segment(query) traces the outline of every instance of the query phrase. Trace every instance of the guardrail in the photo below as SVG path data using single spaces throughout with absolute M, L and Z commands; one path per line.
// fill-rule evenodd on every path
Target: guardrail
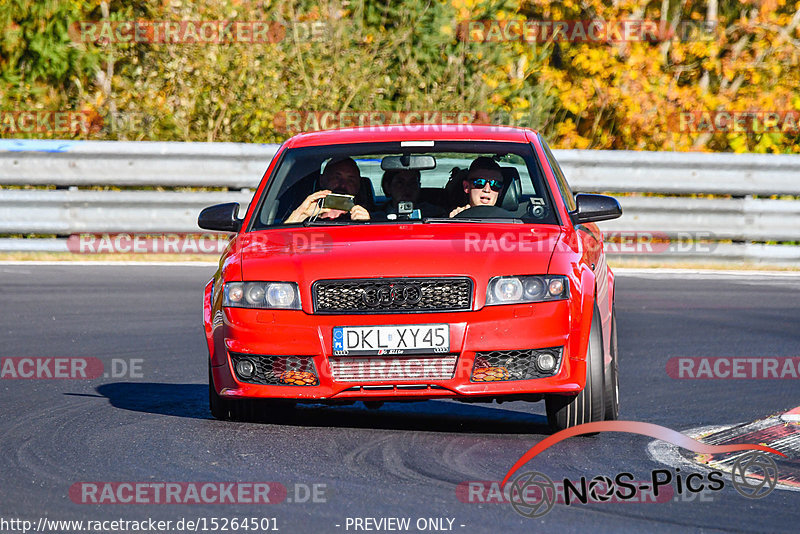
M 580 190 L 615 192 L 651 192 L 668 194 L 763 195 L 800 195 L 800 155 L 735 154 L 721 153 L 568 150 L 553 150 L 571 185 Z
M 77 187 L 101 185 L 149 187 L 223 187 L 236 189 L 256 187 L 278 146 L 269 144 L 146 142 L 19 140 L 0 140 L 0 185 L 17 185 Z
M 234 192 L 195 192 L 52 190 L 0 190 L 0 205 L 2 209 L 0 216 L 0 234 L 51 234 L 68 235 L 78 233 L 140 232 L 200 232 L 197 223 L 197 216 L 203 208 L 216 203 L 240 202 L 243 214 L 254 193 L 249 190 Z
M 278 145 L 216 143 L 43 141 L 2 140 L 0 144 L 0 234 L 57 234 L 124 232 L 198 232 L 196 217 L 201 208 L 219 202 L 239 202 L 244 210 Z M 697 258 L 778 263 L 800 262 L 800 246 L 764 244 L 768 242 L 800 242 L 800 201 L 792 199 L 754 198 L 764 196 L 800 196 L 800 156 L 571 150 L 553 151 L 575 191 L 618 193 L 656 193 L 664 196 L 621 196 L 624 217 L 600 224 L 605 231 L 624 233 L 647 232 L 675 239 L 695 238 L 716 244 L 707 248 L 670 248 L 659 259 Z M 0 250 L 67 250 L 62 239 L 0 239 Z M 225 188 L 229 191 L 163 191 L 159 188 L 198 187 Z M 81 189 L 91 186 L 115 186 L 138 190 L 104 191 Z M 50 186 L 50 189 L 21 189 L 2 186 Z M 703 198 L 709 195 L 728 196 L 721 198 Z

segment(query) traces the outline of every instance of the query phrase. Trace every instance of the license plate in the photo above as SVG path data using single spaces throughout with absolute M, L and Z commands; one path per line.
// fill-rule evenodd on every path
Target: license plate
M 427 325 L 413 325 L 345 326 L 333 328 L 333 351 L 335 355 L 379 355 L 402 354 L 439 353 L 450 352 L 449 324 L 429 324 Z

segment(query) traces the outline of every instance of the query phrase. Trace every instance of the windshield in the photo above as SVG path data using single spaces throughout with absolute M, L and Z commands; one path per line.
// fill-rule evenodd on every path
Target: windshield
M 469 221 L 473 222 L 506 220 L 519 223 L 557 224 L 551 200 L 531 146 L 525 143 L 428 141 L 333 145 L 288 149 L 283 155 L 260 199 L 250 230 L 255 230 L 287 224 L 348 224 Z

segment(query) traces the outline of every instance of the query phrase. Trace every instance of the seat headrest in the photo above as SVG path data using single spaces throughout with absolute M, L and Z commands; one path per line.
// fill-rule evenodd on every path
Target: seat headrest
M 424 187 L 420 189 L 419 201 L 437 205 L 439 204 L 446 205 L 448 202 L 446 191 L 444 189 L 437 187 Z
M 468 201 L 468 196 L 463 189 L 462 182 L 466 177 L 468 173 L 468 169 L 462 169 L 458 167 L 454 167 L 451 171 L 449 180 L 445 186 L 445 195 L 446 203 L 449 207 L 464 206 Z
M 504 182 L 503 189 L 500 193 L 500 197 L 498 202 L 498 206 L 509 211 L 516 211 L 519 207 L 519 203 L 522 193 L 520 176 L 518 170 L 514 167 L 501 167 Z
M 360 205 L 369 211 L 375 210 L 375 198 L 373 185 L 370 179 L 362 176 L 359 191 L 354 200 L 356 204 Z

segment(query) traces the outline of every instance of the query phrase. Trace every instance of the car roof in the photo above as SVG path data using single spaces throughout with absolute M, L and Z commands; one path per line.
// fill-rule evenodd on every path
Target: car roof
M 366 126 L 319 131 L 298 134 L 287 141 L 287 148 L 373 142 L 412 141 L 490 141 L 528 143 L 537 132 L 530 129 L 504 126 L 471 124 L 438 124 L 424 125 L 409 125 Z

